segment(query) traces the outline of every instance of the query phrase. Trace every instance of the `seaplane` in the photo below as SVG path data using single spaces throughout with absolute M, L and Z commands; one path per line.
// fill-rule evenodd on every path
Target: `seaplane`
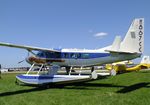
M 137 58 L 141 56 L 144 50 L 144 18 L 137 18 L 135 19 L 134 19 L 127 32 L 124 39 L 122 41 L 121 36 L 117 36 L 112 44 L 106 47 L 105 47 L 98 49 L 91 49 L 93 50 L 87 49 L 56 49 L 44 48 L 29 46 L 16 44 L 6 43 L 0 42 L 0 46 L 1 46 L 24 49 L 31 53 L 32 55 L 27 57 L 26 60 L 31 66 L 29 70 L 26 74 L 21 74 L 16 76 L 17 80 L 26 84 L 35 84 L 39 85 L 53 83 L 69 82 L 74 81 L 78 81 L 86 79 L 95 79 L 97 78 L 97 74 L 95 70 L 94 71 L 94 66 L 110 63 L 128 60 L 131 60 Z M 84 67 L 91 67 L 91 73 L 88 75 L 81 75 L 81 72 L 77 75 L 71 75 L 71 72 L 74 67 L 80 67 L 82 71 L 83 66 Z M 58 74 L 58 69 L 59 71 L 61 66 L 66 68 L 66 73 L 67 74 L 63 75 Z M 39 70 L 37 74 L 30 74 L 30 73 L 34 68 L 34 67 L 38 65 L 39 66 Z M 48 68 L 48 72 L 45 74 L 39 73 L 41 72 L 43 68 Z M 110 74 L 112 74 L 116 71 L 112 70 L 111 70 Z

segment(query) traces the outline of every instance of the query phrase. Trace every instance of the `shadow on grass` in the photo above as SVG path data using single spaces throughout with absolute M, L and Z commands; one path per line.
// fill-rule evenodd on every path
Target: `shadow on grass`
M 0 97 L 10 96 L 15 95 L 27 93 L 35 92 L 39 91 L 37 92 L 49 89 L 67 89 L 82 90 L 93 90 L 98 89 L 102 87 L 111 88 L 123 88 L 119 90 L 115 93 L 128 93 L 136 90 L 142 88 L 150 88 L 150 86 L 147 86 L 150 84 L 149 82 L 145 82 L 139 83 L 129 86 L 113 85 L 113 84 L 97 83 L 84 82 L 80 82 L 80 83 L 62 84 L 54 84 L 46 85 L 38 87 L 33 87 L 32 89 L 28 89 L 13 91 L 0 93 Z
M 120 86 L 109 84 L 92 83 L 88 83 L 89 81 L 87 82 L 72 83 L 66 84 L 51 84 L 42 86 L 34 87 L 31 89 L 27 89 L 12 91 L 0 93 L 0 97 L 10 96 L 15 95 L 27 93 L 38 92 L 36 91 L 41 91 L 49 89 L 68 89 L 83 90 L 95 90 L 95 88 L 104 87 L 123 87 L 125 86 Z M 25 84 L 24 86 L 26 86 Z
M 39 88 L 35 87 L 37 88 L 28 89 L 20 90 L 7 92 L 0 93 L 0 97 L 8 96 L 20 94 L 33 92 L 45 90 L 44 88 Z
M 148 86 L 150 83 L 148 82 L 141 82 L 143 83 L 139 83 L 129 86 L 127 86 L 122 89 L 116 92 L 119 93 L 128 93 L 136 90 L 141 88 L 150 87 Z
M 115 87 L 113 88 L 120 87 L 118 88 L 123 87 L 125 86 L 123 86 L 110 84 L 100 83 L 83 83 L 79 84 L 81 83 L 75 83 L 77 84 L 73 84 L 72 86 L 81 87 L 79 86 L 90 87 Z

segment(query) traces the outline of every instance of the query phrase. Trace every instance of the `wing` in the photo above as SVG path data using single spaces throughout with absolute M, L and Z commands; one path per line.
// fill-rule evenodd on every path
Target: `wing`
M 44 51 L 57 52 L 61 52 L 58 50 L 51 49 L 45 48 L 35 47 L 31 46 L 19 45 L 7 43 L 4 43 L 0 42 L 0 46 L 3 46 L 16 48 L 25 49 L 31 51 L 31 50 Z

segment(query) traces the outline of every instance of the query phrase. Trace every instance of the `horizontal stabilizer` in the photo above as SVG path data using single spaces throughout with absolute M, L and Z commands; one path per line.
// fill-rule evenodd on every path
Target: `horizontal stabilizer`
M 114 51 L 115 52 L 119 51 L 120 47 L 121 40 L 121 36 L 116 36 L 114 41 L 111 47 L 110 48 L 110 49 L 105 50 L 109 52 L 111 51 Z
M 115 53 L 126 54 L 137 54 L 137 52 L 131 52 L 119 51 L 108 50 L 104 50 L 111 53 Z

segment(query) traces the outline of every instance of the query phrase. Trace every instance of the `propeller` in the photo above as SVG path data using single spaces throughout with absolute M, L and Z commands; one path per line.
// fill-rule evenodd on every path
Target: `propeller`
M 27 57 L 25 58 L 23 56 L 23 60 L 19 61 L 18 64 L 20 64 L 25 61 L 27 60 L 25 59 L 30 56 L 30 53 L 35 55 L 35 53 L 31 52 L 33 51 L 28 50 Z
M 20 61 L 17 63 L 19 64 L 25 61 L 25 59 Z

